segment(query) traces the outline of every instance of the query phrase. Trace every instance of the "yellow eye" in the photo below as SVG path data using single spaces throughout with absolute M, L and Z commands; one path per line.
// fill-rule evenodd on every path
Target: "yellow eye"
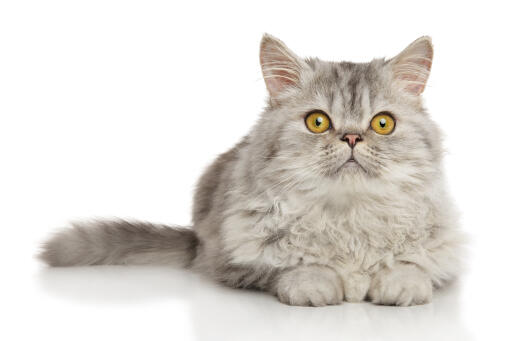
M 312 112 L 306 116 L 305 121 L 307 127 L 311 132 L 316 133 L 322 133 L 326 131 L 330 128 L 331 125 L 329 117 L 325 114 L 321 112 Z
M 371 124 L 372 129 L 377 133 L 383 135 L 387 135 L 393 132 L 393 131 L 395 127 L 395 121 L 392 116 L 387 113 L 383 112 L 378 114 L 372 119 Z

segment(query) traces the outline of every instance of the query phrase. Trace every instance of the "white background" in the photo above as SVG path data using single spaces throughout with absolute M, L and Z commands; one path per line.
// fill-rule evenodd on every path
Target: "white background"
M 0 339 L 5 340 L 350 340 L 424 339 L 431 340 L 487 340 L 510 339 L 512 229 L 510 195 L 512 188 L 511 144 L 512 114 L 510 107 L 511 85 L 510 12 L 503 3 L 442 2 L 340 1 L 266 1 L 222 3 L 218 1 L 175 3 L 168 1 L 16 1 L 0 1 L 0 266 Z M 457 284 L 436 295 L 433 304 L 411 308 L 379 307 L 368 304 L 351 304 L 322 308 L 287 307 L 266 294 L 222 288 L 187 271 L 162 268 L 96 267 L 77 269 L 48 269 L 34 259 L 40 240 L 70 219 L 114 216 L 188 225 L 194 183 L 207 164 L 246 134 L 259 115 L 266 95 L 258 64 L 259 40 L 264 31 L 274 34 L 302 56 L 317 56 L 329 60 L 367 61 L 374 57 L 393 56 L 420 35 L 431 34 L 435 47 L 434 65 L 425 97 L 427 107 L 446 134 L 446 168 L 451 190 L 462 214 L 462 226 L 472 237 L 467 273 Z

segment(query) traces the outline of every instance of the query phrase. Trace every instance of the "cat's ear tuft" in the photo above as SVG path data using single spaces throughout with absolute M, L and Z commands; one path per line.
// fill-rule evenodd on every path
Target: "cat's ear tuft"
M 429 76 L 433 58 L 433 47 L 431 38 L 427 36 L 424 36 L 419 38 L 412 43 L 399 54 L 388 62 L 391 65 L 394 79 L 403 90 L 413 95 L 420 95 L 424 90 Z
M 281 92 L 289 87 L 296 86 L 299 82 L 301 71 L 304 66 L 304 62 L 297 56 L 280 40 L 268 34 L 264 34 L 261 41 L 260 48 L 260 62 L 264 79 L 271 98 L 276 98 Z

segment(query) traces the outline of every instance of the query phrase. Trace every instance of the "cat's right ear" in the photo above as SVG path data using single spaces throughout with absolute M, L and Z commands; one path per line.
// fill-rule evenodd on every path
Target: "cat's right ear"
M 282 41 L 268 34 L 264 34 L 260 46 L 260 62 L 264 79 L 271 99 L 275 100 L 282 92 L 290 87 L 297 86 L 299 81 L 301 72 L 305 66 L 304 61 L 293 53 Z

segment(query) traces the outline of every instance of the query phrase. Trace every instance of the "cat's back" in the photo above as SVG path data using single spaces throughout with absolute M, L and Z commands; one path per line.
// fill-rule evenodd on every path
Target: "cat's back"
M 208 166 L 201 176 L 197 184 L 193 202 L 193 222 L 195 224 L 205 219 L 215 206 L 218 205 L 224 196 L 233 173 L 234 166 L 239 159 L 240 152 L 247 144 L 247 137 L 244 137 L 240 142 L 228 151 L 218 156 L 212 164 Z

